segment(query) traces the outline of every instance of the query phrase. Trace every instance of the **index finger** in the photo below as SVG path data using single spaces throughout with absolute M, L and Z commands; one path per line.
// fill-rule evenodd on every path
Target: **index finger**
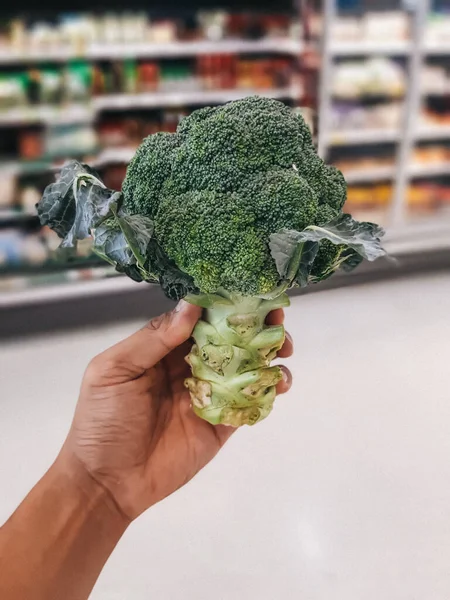
M 270 312 L 267 316 L 265 321 L 267 325 L 280 325 L 284 323 L 284 311 L 281 307 Z

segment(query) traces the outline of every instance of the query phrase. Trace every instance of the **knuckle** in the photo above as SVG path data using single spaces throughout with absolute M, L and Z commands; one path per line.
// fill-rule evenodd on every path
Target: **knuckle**
M 152 319 L 144 325 L 144 329 L 148 330 L 151 332 L 166 332 L 170 325 L 172 316 L 172 313 L 164 313 Z
M 108 375 L 117 371 L 118 366 L 117 361 L 113 358 L 102 356 L 101 354 L 94 357 L 89 363 L 84 376 L 85 381 L 89 384 L 93 384 L 101 382 L 108 378 Z

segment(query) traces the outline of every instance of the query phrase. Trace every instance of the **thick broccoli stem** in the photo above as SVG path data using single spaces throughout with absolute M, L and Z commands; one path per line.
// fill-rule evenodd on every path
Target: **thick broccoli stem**
M 266 316 L 272 310 L 290 305 L 288 296 L 284 293 L 272 300 L 243 296 L 222 292 L 208 303 L 208 296 L 202 296 L 204 305 L 212 304 L 204 310 L 203 317 L 197 324 L 193 332 L 194 344 L 190 353 L 186 358 L 192 369 L 192 376 L 185 382 L 191 396 L 193 408 L 196 414 L 212 424 L 223 424 L 237 427 L 245 424 L 252 425 L 263 419 L 270 413 L 276 394 L 275 386 L 281 380 L 282 374 L 280 368 L 276 366 L 270 367 L 270 363 L 284 342 L 285 334 L 283 325 L 273 326 L 265 325 Z M 201 301 L 194 297 L 187 297 L 188 300 L 201 305 Z

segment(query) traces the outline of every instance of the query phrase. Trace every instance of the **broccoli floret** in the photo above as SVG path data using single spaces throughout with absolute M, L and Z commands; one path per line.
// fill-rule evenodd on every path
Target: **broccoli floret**
M 174 151 L 178 146 L 178 135 L 160 132 L 153 135 L 148 136 L 139 147 L 130 163 L 123 183 L 122 190 L 124 197 L 124 203 L 128 211 L 132 214 L 139 214 L 151 217 L 156 213 L 161 197 L 161 188 L 170 176 L 172 168 Z
M 229 291 L 252 296 L 269 292 L 276 284 L 279 278 L 274 261 L 266 265 L 270 256 L 267 239 L 262 229 L 258 227 L 254 212 L 246 208 L 245 201 L 236 193 L 227 193 L 203 190 L 187 192 L 178 196 L 175 203 L 172 197 L 163 199 L 155 219 L 155 228 L 156 234 L 169 258 L 173 260 L 182 270 L 192 276 L 197 287 L 204 292 L 211 293 L 223 288 Z
M 315 221 L 318 208 L 317 196 L 305 179 L 299 175 L 297 171 L 292 169 L 276 169 L 257 174 L 248 180 L 241 190 L 245 203 L 254 210 L 256 223 L 268 236 L 284 228 L 290 229 L 301 230 Z

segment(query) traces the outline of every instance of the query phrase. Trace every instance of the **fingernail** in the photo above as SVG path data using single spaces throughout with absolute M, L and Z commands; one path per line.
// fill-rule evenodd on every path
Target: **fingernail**
M 188 305 L 188 303 L 183 299 L 181 299 L 177 304 L 173 310 L 174 313 L 178 313 L 184 310 Z
M 287 372 L 283 369 L 282 372 L 282 378 L 285 384 L 289 382 L 289 376 Z

